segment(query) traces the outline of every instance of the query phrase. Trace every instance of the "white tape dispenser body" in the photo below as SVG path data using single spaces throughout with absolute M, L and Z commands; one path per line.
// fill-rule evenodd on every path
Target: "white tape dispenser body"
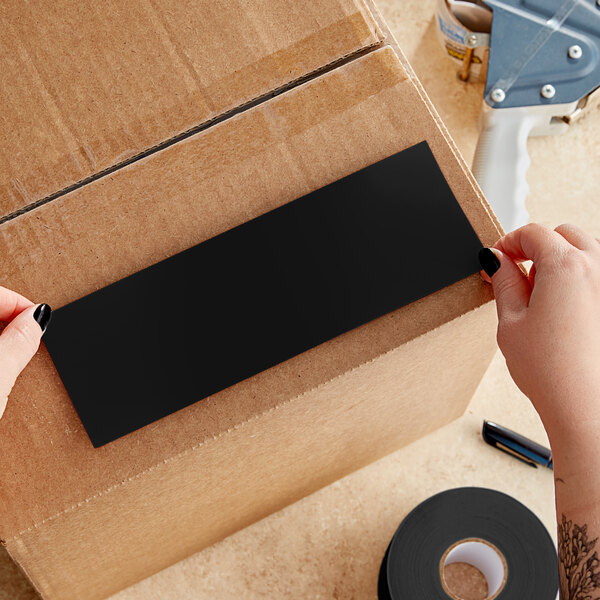
M 530 135 L 549 135 L 562 133 L 588 109 L 600 100 L 600 4 L 592 0 L 438 0 L 438 23 L 440 38 L 449 56 L 460 63 L 459 77 L 464 81 L 485 81 L 484 101 L 480 118 L 480 133 L 473 164 L 473 173 L 506 232 L 513 230 L 529 221 L 525 201 L 528 191 L 526 176 L 530 161 L 527 151 L 527 140 Z

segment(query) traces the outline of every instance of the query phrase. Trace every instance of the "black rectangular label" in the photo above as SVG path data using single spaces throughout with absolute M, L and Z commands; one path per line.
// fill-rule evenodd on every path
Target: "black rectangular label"
M 44 340 L 65 386 L 95 447 L 100 446 L 269 368 L 322 343 L 479 271 L 478 252 L 482 245 L 449 188 L 426 142 L 421 143 L 217 236 L 54 311 Z

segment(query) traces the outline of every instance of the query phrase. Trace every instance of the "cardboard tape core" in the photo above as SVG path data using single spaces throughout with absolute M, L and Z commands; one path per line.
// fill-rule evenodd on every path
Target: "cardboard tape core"
M 478 538 L 470 538 L 458 541 L 447 549 L 440 562 L 440 576 L 443 588 L 453 600 L 494 600 L 506 585 L 508 570 L 505 557 L 495 545 L 485 540 Z M 462 563 L 472 566 L 480 573 L 487 583 L 487 594 L 479 592 L 475 589 L 469 590 L 466 584 L 448 576 L 447 566 Z M 472 579 L 477 583 L 477 577 Z M 471 593 L 467 597 L 466 592 Z

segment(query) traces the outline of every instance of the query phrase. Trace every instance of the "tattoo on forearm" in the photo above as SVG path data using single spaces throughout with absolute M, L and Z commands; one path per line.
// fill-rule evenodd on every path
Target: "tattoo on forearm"
M 558 551 L 561 600 L 600 600 L 600 559 L 594 549 L 599 538 L 588 540 L 587 525 L 580 526 L 567 520 L 563 513 L 562 520 L 558 527 Z

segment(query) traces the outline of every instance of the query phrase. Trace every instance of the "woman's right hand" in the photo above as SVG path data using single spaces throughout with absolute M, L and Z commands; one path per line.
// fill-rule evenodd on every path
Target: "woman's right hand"
M 562 225 L 553 230 L 538 224 L 529 224 L 508 234 L 498 241 L 493 249 L 500 261 L 501 266 L 491 279 L 496 298 L 499 323 L 497 338 L 511 375 L 518 386 L 531 400 L 541 417 L 550 436 L 569 425 L 576 429 L 594 423 L 600 429 L 600 242 L 591 235 L 573 225 Z M 528 276 L 517 264 L 527 260 L 534 261 Z

